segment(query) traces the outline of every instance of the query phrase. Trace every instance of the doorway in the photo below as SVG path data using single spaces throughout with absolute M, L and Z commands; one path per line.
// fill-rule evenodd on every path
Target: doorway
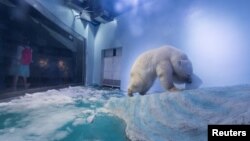
M 102 84 L 104 86 L 115 87 L 120 88 L 121 80 L 121 61 L 122 53 L 122 49 L 121 47 L 119 48 L 115 48 L 103 50 L 103 57 L 102 59 L 103 63 Z

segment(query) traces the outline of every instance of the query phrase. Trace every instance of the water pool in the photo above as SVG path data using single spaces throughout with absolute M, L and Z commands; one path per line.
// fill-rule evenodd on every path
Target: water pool
M 113 141 L 111 140 L 127 141 L 125 130 L 126 126 L 122 119 L 108 113 L 104 110 L 102 108 L 106 101 L 111 97 L 120 97 L 124 95 L 118 91 L 97 90 L 93 88 L 81 87 L 70 87 L 65 89 L 55 90 L 50 90 L 46 92 L 27 94 L 24 96 L 6 103 L 0 103 L 0 140 L 3 141 L 72 141 Z
M 207 124 L 250 124 L 250 85 L 241 85 L 241 86 L 209 88 L 190 90 L 174 93 L 164 92 L 166 93 L 151 94 L 144 96 L 136 95 L 132 98 L 125 96 L 120 90 L 99 90 L 94 88 L 84 87 L 71 87 L 58 90 L 50 90 L 46 92 L 27 94 L 19 99 L 15 99 L 9 102 L 0 103 L 0 140 L 3 141 L 126 141 L 130 140 L 157 141 L 164 141 L 168 140 L 181 141 L 192 141 L 196 140 L 203 141 L 207 141 Z

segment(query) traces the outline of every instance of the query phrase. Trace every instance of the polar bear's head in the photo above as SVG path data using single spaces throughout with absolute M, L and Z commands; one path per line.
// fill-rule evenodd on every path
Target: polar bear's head
M 187 83 L 192 83 L 192 76 L 193 72 L 192 63 L 191 64 L 190 60 L 186 59 L 180 59 L 182 60 L 178 60 L 176 65 L 175 65 L 176 67 L 174 69 L 175 73 L 179 79 L 185 81 Z
M 132 93 L 139 92 L 140 92 L 143 87 L 142 85 L 143 85 L 141 78 L 138 74 L 131 73 L 130 78 L 128 89 L 128 95 L 131 96 L 134 94 Z

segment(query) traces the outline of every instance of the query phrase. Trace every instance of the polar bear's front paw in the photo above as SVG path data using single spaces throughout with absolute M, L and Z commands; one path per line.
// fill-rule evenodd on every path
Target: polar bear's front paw
M 168 90 L 171 92 L 177 92 L 181 90 L 175 87 L 173 87 Z
M 128 89 L 128 96 L 131 97 L 133 96 L 133 94 L 131 90 L 132 89 Z
M 147 93 L 145 92 L 139 92 L 140 95 L 145 95 Z
M 128 93 L 128 96 L 131 97 L 134 95 L 132 93 Z

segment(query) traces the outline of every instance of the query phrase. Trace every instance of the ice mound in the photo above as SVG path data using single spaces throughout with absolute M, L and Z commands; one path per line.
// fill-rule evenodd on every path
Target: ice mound
M 122 98 L 111 98 L 105 106 L 107 110 L 125 120 L 126 124 L 127 124 L 126 131 L 127 136 L 132 140 L 159 141 L 207 141 L 207 124 L 250 124 L 250 85 L 245 85 L 243 86 L 239 86 L 215 88 L 207 88 L 192 90 L 188 90 L 180 92 L 174 93 L 165 92 L 165 93 L 142 96 L 137 95 L 131 98 L 130 97 Z

